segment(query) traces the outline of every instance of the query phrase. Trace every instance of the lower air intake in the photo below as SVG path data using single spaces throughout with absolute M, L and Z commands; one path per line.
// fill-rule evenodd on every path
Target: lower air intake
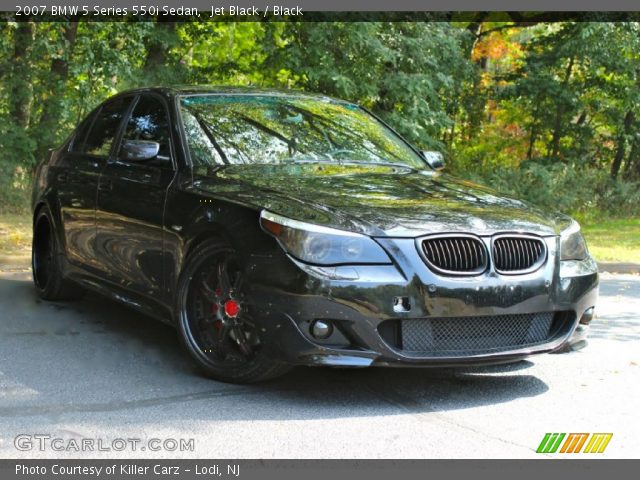
M 554 320 L 554 312 L 541 313 L 517 314 L 489 316 L 409 319 L 400 321 L 400 330 L 401 350 L 407 355 L 434 356 L 464 356 L 520 349 L 545 343 L 551 339 Z

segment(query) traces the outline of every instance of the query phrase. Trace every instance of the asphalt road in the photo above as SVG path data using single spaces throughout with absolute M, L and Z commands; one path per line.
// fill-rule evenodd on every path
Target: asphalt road
M 613 438 L 602 458 L 640 458 L 638 408 L 640 397 L 640 276 L 603 274 L 598 318 L 592 327 L 590 346 L 581 351 L 560 355 L 546 355 L 508 367 L 456 370 L 390 369 L 346 370 L 299 368 L 285 378 L 263 385 L 235 386 L 215 382 L 199 377 L 178 345 L 174 330 L 91 294 L 78 302 L 48 303 L 36 300 L 28 272 L 0 274 L 0 457 L 62 457 L 313 458 L 536 457 L 535 450 L 546 432 L 613 432 Z M 70 451 L 39 450 L 37 440 L 32 450 L 18 451 L 13 442 L 17 434 L 43 434 L 60 439 L 56 445 Z M 131 444 L 123 451 L 77 453 L 72 448 L 84 439 L 102 439 L 102 447 L 121 448 L 115 439 L 142 439 L 133 452 Z M 140 450 L 152 438 L 194 439 L 194 452 Z

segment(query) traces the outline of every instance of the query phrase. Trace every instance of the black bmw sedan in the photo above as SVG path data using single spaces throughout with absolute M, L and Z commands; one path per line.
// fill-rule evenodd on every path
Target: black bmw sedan
M 52 150 L 37 168 L 33 192 L 33 272 L 36 290 L 43 299 L 61 301 L 89 288 L 175 326 L 188 353 L 208 377 L 231 382 L 254 382 L 280 375 L 294 364 L 348 367 L 389 366 L 447 366 L 511 362 L 533 354 L 564 350 L 583 339 L 597 300 L 598 274 L 576 222 L 563 215 L 543 212 L 528 204 L 443 174 L 441 154 L 420 152 L 367 110 L 345 101 L 300 93 L 239 89 L 190 87 L 141 89 L 115 95 L 89 114 L 60 148 Z

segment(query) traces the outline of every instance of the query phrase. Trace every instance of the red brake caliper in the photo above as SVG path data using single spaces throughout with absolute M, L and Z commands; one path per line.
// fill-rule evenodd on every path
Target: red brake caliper
M 225 314 L 229 317 L 234 318 L 238 315 L 240 308 L 238 302 L 232 299 L 230 299 L 225 302 L 224 307 Z
M 230 318 L 236 318 L 239 313 L 240 309 L 239 303 L 233 299 L 228 299 L 222 306 L 224 310 L 225 315 Z M 224 325 L 222 320 L 216 320 L 213 325 L 218 330 L 222 329 Z M 211 308 L 211 312 L 215 314 L 219 311 L 219 307 L 217 303 L 212 303 Z M 223 292 L 219 287 L 215 291 L 216 297 L 221 297 Z

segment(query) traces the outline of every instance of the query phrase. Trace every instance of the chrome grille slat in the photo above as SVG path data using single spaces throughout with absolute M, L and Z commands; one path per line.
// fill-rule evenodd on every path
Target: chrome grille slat
M 495 261 L 496 256 L 501 259 L 499 260 L 502 261 L 502 255 L 503 255 L 502 251 L 502 247 L 501 245 L 497 247 L 497 253 L 494 252 L 494 263 L 496 260 Z
M 468 249 L 469 247 L 470 257 L 470 263 L 473 264 L 477 261 L 477 252 L 474 244 L 467 243 Z
M 428 254 L 431 258 L 435 258 L 435 250 L 433 244 L 429 243 L 430 244 L 425 244 L 424 249 L 425 247 L 425 252 L 428 248 Z
M 469 263 L 471 259 L 470 251 L 467 250 L 466 246 L 466 242 L 456 239 L 456 245 L 460 244 L 459 245 L 459 251 L 461 255 L 461 263 L 463 263 L 463 266 L 465 270 L 467 270 L 471 267 Z
M 441 241 L 441 242 L 446 250 L 447 254 L 447 262 L 448 268 L 446 269 L 453 270 L 454 270 L 453 263 L 453 258 L 454 256 L 451 250 L 450 246 L 450 242 Z
M 441 251 L 442 255 L 442 264 L 446 267 L 449 265 L 448 256 L 445 246 L 443 243 L 438 241 L 436 244 Z
M 435 244 L 441 253 L 441 259 L 442 265 L 448 266 L 448 255 L 445 246 L 440 241 L 436 241 Z
M 543 240 L 532 236 L 520 235 L 501 235 L 493 239 L 492 248 L 492 255 L 495 269 L 500 273 L 507 273 L 511 274 L 524 273 L 535 270 L 543 264 L 546 259 L 546 248 Z
M 461 252 L 461 249 L 459 244 L 458 239 L 454 239 L 452 243 L 455 249 L 456 254 L 455 259 L 454 266 L 456 270 L 464 269 L 468 269 L 463 265 L 464 258 Z
M 477 260 L 477 251 L 475 245 L 471 243 L 467 243 L 467 247 L 469 248 L 470 256 L 470 264 L 474 264 Z
M 534 263 L 537 256 L 534 251 L 534 245 L 529 242 L 526 242 L 528 254 L 529 254 L 530 262 Z
M 509 243 L 510 249 L 511 254 L 508 255 L 509 261 L 509 270 L 517 270 L 517 264 L 516 259 L 514 253 L 518 251 L 514 244 L 515 243 L 513 239 L 509 239 Z
M 530 254 L 529 247 L 529 243 L 527 242 L 522 242 L 523 255 L 527 264 L 531 264 L 532 262 L 532 258 Z
M 439 254 L 438 257 L 438 261 L 444 265 L 446 265 L 445 254 L 443 246 L 438 242 L 434 242 L 436 243 L 434 244 L 437 249 Z

